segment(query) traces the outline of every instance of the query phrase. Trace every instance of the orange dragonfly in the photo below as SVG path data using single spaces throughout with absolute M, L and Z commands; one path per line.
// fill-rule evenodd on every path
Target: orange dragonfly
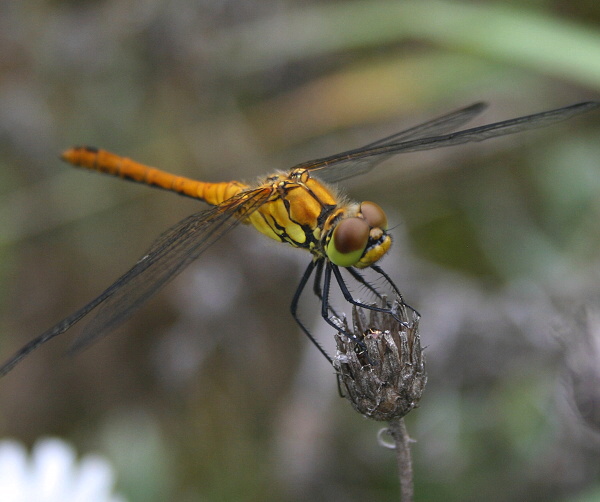
M 133 312 L 220 238 L 241 223 L 250 224 L 268 237 L 308 251 L 313 256 L 300 281 L 291 303 L 291 314 L 302 330 L 330 362 L 330 357 L 297 316 L 300 298 L 311 276 L 315 275 L 313 290 L 321 302 L 321 317 L 337 331 L 341 330 L 335 311 L 328 302 L 333 277 L 347 302 L 365 308 L 394 314 L 391 309 L 365 304 L 353 297 L 340 270 L 345 268 L 352 278 L 381 300 L 380 289 L 367 280 L 360 271 L 369 268 L 379 275 L 387 288 L 401 298 L 400 292 L 391 279 L 377 264 L 390 248 L 391 242 L 384 211 L 374 202 L 355 203 L 341 198 L 327 184 L 366 173 L 393 155 L 475 142 L 545 126 L 599 108 L 600 102 L 584 102 L 562 108 L 453 132 L 482 112 L 486 105 L 478 103 L 353 150 L 296 165 L 287 172 L 280 172 L 267 176 L 263 182 L 252 186 L 235 181 L 215 183 L 204 182 L 174 175 L 92 147 L 76 147 L 63 152 L 62 159 L 74 165 L 109 174 L 205 201 L 214 207 L 185 218 L 159 237 L 135 265 L 93 300 L 25 345 L 0 367 L 0 376 L 4 375 L 26 356 L 41 345 L 66 331 L 95 309 L 97 313 L 76 341 L 75 347 L 81 347 L 111 331 L 131 316 Z

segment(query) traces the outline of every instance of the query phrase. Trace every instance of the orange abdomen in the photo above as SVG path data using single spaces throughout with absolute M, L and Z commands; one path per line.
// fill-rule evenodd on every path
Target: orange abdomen
M 187 196 L 202 200 L 212 205 L 217 205 L 249 187 L 237 181 L 213 183 L 200 181 L 172 174 L 134 161 L 128 158 L 119 156 L 105 150 L 84 146 L 67 149 L 61 156 L 63 160 L 71 164 L 141 183 L 171 191 Z

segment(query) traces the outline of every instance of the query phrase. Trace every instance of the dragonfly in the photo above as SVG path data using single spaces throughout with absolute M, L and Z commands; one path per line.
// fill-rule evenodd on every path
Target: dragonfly
M 68 330 L 93 311 L 95 315 L 76 339 L 73 348 L 80 348 L 109 333 L 125 321 L 160 289 L 180 273 L 218 240 L 240 224 L 250 224 L 267 237 L 309 252 L 312 256 L 293 296 L 290 308 L 291 314 L 300 328 L 328 360 L 333 361 L 298 316 L 299 299 L 313 276 L 313 291 L 321 302 L 321 317 L 337 331 L 343 330 L 329 301 L 332 283 L 336 283 L 346 301 L 359 307 L 393 314 L 392 309 L 365 303 L 352 296 L 340 269 L 345 269 L 355 281 L 381 300 L 384 296 L 373 282 L 366 279 L 363 272 L 369 268 L 401 299 L 400 291 L 389 276 L 378 264 L 393 244 L 384 210 L 373 201 L 355 202 L 340 196 L 332 184 L 366 173 L 394 155 L 476 142 L 550 125 L 599 108 L 600 102 L 588 101 L 548 111 L 465 129 L 459 129 L 481 113 L 488 105 L 479 102 L 358 148 L 296 165 L 287 171 L 275 172 L 252 186 L 238 181 L 206 182 L 172 174 L 99 149 L 87 146 L 74 147 L 63 152 L 62 159 L 70 164 L 162 189 L 203 201 L 213 207 L 187 217 L 159 236 L 138 262 L 95 298 L 81 308 L 33 339 L 0 366 L 0 376 L 4 375 L 35 349 Z

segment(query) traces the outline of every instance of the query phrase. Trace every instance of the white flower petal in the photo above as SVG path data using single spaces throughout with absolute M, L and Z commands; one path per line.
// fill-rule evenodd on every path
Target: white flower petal
M 85 502 L 99 500 L 109 500 L 114 482 L 114 474 L 109 464 L 105 461 L 97 456 L 89 455 L 81 461 L 75 485 L 73 487 L 72 498 L 72 502 Z
M 122 497 L 112 494 L 115 475 L 109 463 L 99 456 L 88 455 L 78 465 L 74 449 L 59 439 L 45 439 L 37 442 L 32 451 L 31 459 L 28 459 L 26 449 L 18 443 L 10 440 L 0 441 L 0 502 L 126 502 Z
M 66 495 L 70 492 L 74 473 L 74 465 L 76 458 L 74 450 L 65 443 L 57 439 L 45 439 L 37 442 L 34 447 L 32 454 L 32 475 L 31 484 L 34 488 L 40 502 L 62 502 L 68 500 Z
M 27 463 L 27 453 L 24 447 L 15 441 L 7 440 L 0 442 L 0 501 L 7 502 L 18 502 L 25 501 L 24 497 L 24 487 L 28 485 L 29 475 Z

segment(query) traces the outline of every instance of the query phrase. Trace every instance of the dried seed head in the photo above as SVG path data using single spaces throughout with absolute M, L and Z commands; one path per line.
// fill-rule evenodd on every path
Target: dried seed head
M 363 343 L 366 349 L 342 333 L 336 334 L 337 353 L 334 359 L 334 366 L 337 370 L 343 395 L 349 400 L 354 408 L 366 417 L 381 421 L 387 421 L 405 416 L 408 412 L 417 407 L 427 380 L 418 329 L 419 315 L 404 304 L 396 300 L 389 312 L 379 312 L 370 310 L 368 320 L 364 309 L 353 307 L 353 329 L 349 329 L 346 322 L 346 331 L 352 334 Z M 384 298 L 383 306 L 387 305 Z

